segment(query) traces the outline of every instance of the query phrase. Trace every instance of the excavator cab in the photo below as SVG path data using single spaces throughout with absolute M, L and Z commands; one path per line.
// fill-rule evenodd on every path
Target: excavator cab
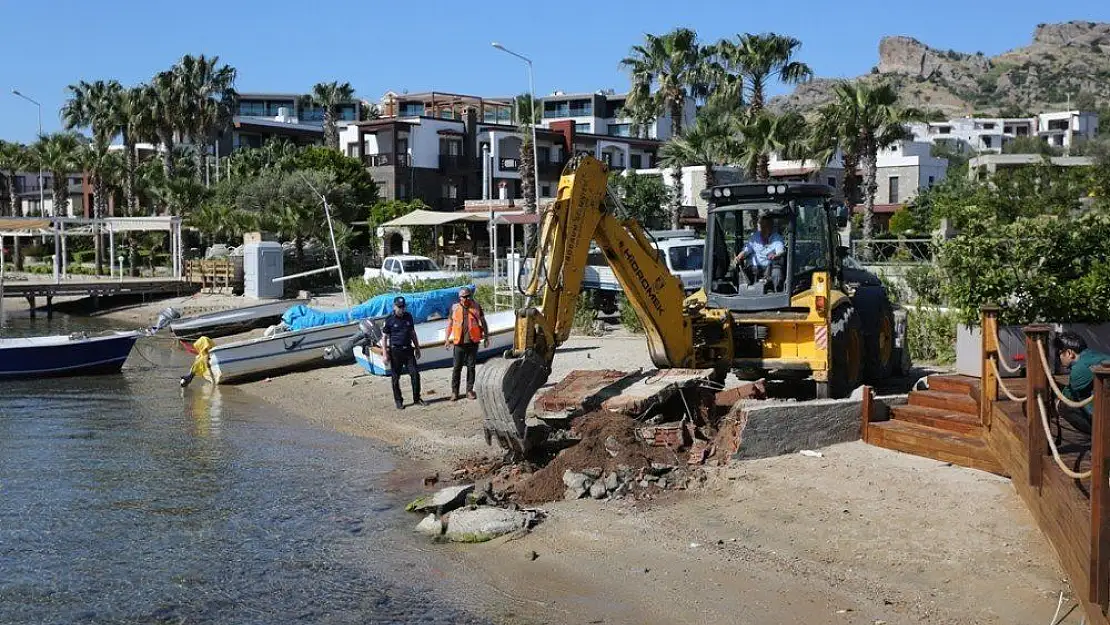
M 793 297 L 811 288 L 814 273 L 836 274 L 834 258 L 835 217 L 830 203 L 832 189 L 822 185 L 796 184 L 742 184 L 717 187 L 707 192 L 710 205 L 707 239 L 710 253 L 705 269 L 706 294 L 708 306 L 737 311 L 767 311 L 791 308 Z
M 733 324 L 733 370 L 743 378 L 813 379 L 818 397 L 844 397 L 865 380 L 877 381 L 905 368 L 900 353 L 905 343 L 899 336 L 892 305 L 881 283 L 867 283 L 846 279 L 848 260 L 838 242 L 838 216 L 832 187 L 807 183 L 757 183 L 716 186 L 702 193 L 709 203 L 704 297 L 708 308 L 728 311 Z

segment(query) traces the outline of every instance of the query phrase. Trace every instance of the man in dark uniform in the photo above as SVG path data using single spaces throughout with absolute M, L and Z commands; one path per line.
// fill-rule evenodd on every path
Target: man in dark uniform
M 419 370 L 417 364 L 420 354 L 413 317 L 406 310 L 406 300 L 400 296 L 395 298 L 393 314 L 388 317 L 383 326 L 382 348 L 390 367 L 392 387 L 396 407 L 400 410 L 404 408 L 400 385 L 400 377 L 404 369 L 408 370 L 411 382 L 414 405 L 425 406 L 425 402 L 421 399 Z

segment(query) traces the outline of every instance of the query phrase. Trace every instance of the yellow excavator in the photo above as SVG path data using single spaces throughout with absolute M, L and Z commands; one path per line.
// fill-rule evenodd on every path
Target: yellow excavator
M 484 416 L 486 439 L 517 455 L 526 455 L 544 431 L 526 425 L 526 412 L 531 399 L 548 378 L 557 348 L 569 338 L 592 240 L 602 251 L 631 306 L 642 321 L 652 362 L 659 368 L 716 369 L 722 379 L 730 370 L 743 378 L 812 378 L 818 397 L 845 397 L 865 379 L 878 380 L 908 368 L 903 324 L 896 324 L 894 310 L 880 281 L 851 261 L 839 242 L 832 188 L 822 185 L 798 183 L 722 185 L 702 192 L 709 203 L 702 290 L 686 297 L 680 279 L 670 272 L 637 220 L 620 218 L 620 201 L 607 187 L 607 165 L 589 155 L 571 158 L 560 179 L 556 200 L 544 213 L 528 281 L 522 289 L 528 301 L 518 312 L 513 348 L 480 368 L 476 389 Z

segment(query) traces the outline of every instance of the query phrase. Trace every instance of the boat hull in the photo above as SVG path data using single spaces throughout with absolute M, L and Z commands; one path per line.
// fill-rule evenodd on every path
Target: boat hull
M 218 384 L 251 380 L 287 371 L 343 363 L 339 361 L 327 361 L 324 357 L 325 349 L 353 335 L 358 330 L 358 321 L 349 323 L 335 324 L 276 334 L 272 336 L 255 338 L 217 346 L 208 353 L 208 364 L 212 381 Z
M 178 320 L 169 324 L 170 331 L 177 339 L 193 341 L 203 336 L 217 338 L 241 333 L 274 324 L 280 321 L 284 312 L 293 306 L 308 303 L 307 298 L 298 300 L 285 300 L 201 315 Z
M 417 336 L 421 347 L 421 359 L 418 363 L 421 370 L 443 368 L 453 365 L 453 352 L 444 349 L 446 330 L 446 320 L 436 320 L 416 325 Z M 490 330 L 490 342 L 489 347 L 479 347 L 478 358 L 483 359 L 499 354 L 512 347 L 514 339 L 515 314 L 512 310 L 487 315 L 487 324 Z M 390 369 L 381 352 L 380 348 L 359 346 L 354 349 L 355 362 L 372 374 L 382 376 L 390 376 Z
M 136 333 L 119 333 L 107 336 L 70 340 L 67 336 L 37 337 L 29 339 L 7 339 L 0 342 L 0 379 L 23 379 L 49 377 L 67 377 L 118 373 L 122 368 L 140 334 Z

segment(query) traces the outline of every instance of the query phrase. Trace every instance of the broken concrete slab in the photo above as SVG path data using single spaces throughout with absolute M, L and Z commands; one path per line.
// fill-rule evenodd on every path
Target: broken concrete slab
M 640 370 L 630 371 L 607 370 L 574 370 L 552 387 L 537 396 L 531 410 L 534 416 L 548 420 L 561 419 L 570 419 L 597 409 L 605 399 L 619 393 L 623 382 L 640 374 Z
M 453 512 L 448 516 L 446 535 L 453 542 L 484 542 L 499 536 L 527 528 L 532 518 L 529 512 L 492 507 L 479 507 L 472 509 L 461 509 Z
M 652 407 L 664 402 L 684 388 L 700 386 L 714 374 L 714 369 L 668 369 L 644 372 L 632 380 L 626 380 L 623 388 L 616 394 L 601 402 L 601 407 L 606 410 L 623 414 L 636 418 L 642 416 Z M 691 410 L 695 406 L 691 398 Z
M 444 488 L 431 495 L 418 498 L 406 506 L 406 510 L 412 512 L 421 512 L 430 511 L 440 515 L 455 509 L 463 505 L 468 494 L 474 490 L 474 484 L 470 484 Z
M 719 455 L 728 454 L 734 459 L 756 459 L 797 452 L 803 449 L 814 449 L 838 443 L 860 439 L 861 401 L 849 398 L 839 400 L 739 402 L 722 421 L 718 437 L 714 440 Z M 874 398 L 885 408 L 906 403 L 906 395 L 897 395 Z

